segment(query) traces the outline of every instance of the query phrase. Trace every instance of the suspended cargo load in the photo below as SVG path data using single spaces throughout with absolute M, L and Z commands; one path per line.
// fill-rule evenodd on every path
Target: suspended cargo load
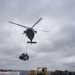
M 27 54 L 23 53 L 19 56 L 19 59 L 24 60 L 24 61 L 29 59 L 29 55 L 26 53 Z

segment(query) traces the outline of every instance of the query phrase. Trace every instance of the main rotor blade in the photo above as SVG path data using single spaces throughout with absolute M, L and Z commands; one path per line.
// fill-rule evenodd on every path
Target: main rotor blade
M 9 23 L 11 23 L 22 27 L 27 28 L 29 27 L 24 26 L 20 24 L 19 24 L 9 21 Z
M 49 32 L 51 31 L 42 30 L 38 30 L 38 31 Z
M 42 18 L 41 18 L 31 27 L 33 28 L 38 22 L 42 20 Z

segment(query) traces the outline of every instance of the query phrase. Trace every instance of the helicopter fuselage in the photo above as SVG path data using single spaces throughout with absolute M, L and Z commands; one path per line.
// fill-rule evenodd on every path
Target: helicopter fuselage
M 25 35 L 30 39 L 31 43 L 33 39 L 35 34 L 34 35 L 35 31 L 32 29 L 34 28 L 27 28 L 26 31 L 23 32 L 27 34 Z

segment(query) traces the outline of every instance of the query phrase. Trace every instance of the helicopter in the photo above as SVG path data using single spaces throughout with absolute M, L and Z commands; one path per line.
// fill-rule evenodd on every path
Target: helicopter
M 9 21 L 9 23 L 14 24 L 20 26 L 24 28 L 26 28 L 26 30 L 22 33 L 27 35 L 26 36 L 29 38 L 30 41 L 27 41 L 27 43 L 32 43 L 30 44 L 34 43 L 38 43 L 34 41 L 32 41 L 34 37 L 37 32 L 37 30 L 36 32 L 33 28 L 36 24 L 42 20 L 42 18 L 40 18 L 32 27 L 28 27 L 20 24 Z M 45 30 L 41 30 L 39 31 L 43 31 Z M 44 32 L 48 32 L 50 31 L 46 31 Z

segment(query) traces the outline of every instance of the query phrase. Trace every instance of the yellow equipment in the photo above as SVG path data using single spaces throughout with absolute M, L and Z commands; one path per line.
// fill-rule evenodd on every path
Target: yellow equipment
M 44 70 L 44 75 L 48 75 L 47 68 L 48 67 L 37 67 L 37 70 L 31 70 L 29 74 L 30 75 L 38 75 L 38 74 L 40 71 L 41 68 L 41 71 Z
M 35 70 L 30 70 L 30 71 L 29 75 L 35 75 Z

